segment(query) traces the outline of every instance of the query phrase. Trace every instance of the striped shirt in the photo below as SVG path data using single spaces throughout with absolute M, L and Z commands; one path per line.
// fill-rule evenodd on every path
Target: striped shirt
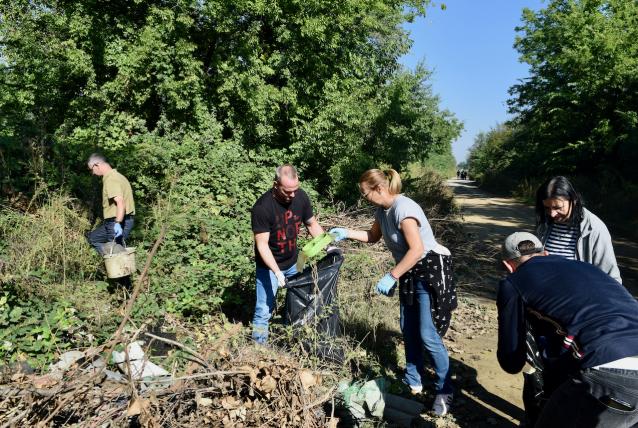
M 555 255 L 562 256 L 568 259 L 576 260 L 576 245 L 580 233 L 579 226 L 577 225 L 554 223 L 551 228 L 550 232 L 545 243 L 545 248 L 550 254 Z

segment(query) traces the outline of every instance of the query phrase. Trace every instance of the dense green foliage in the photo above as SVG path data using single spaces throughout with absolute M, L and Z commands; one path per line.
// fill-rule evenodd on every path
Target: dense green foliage
M 509 148 L 508 144 L 512 142 L 512 131 L 509 125 L 501 124 L 492 129 L 487 132 L 481 132 L 476 137 L 468 158 L 467 166 L 471 168 L 472 178 L 480 182 L 489 186 L 499 184 L 503 186 L 511 186 L 513 182 L 503 183 L 503 171 L 507 170 L 511 165 L 514 154 Z M 514 180 L 513 176 L 510 180 Z
M 13 257 L 27 240 L 9 241 L 17 228 L 32 228 L 40 238 L 61 233 L 75 246 L 85 246 L 82 235 L 100 213 L 100 183 L 87 172 L 86 159 L 91 152 L 102 151 L 133 184 L 138 209 L 133 237 L 140 263 L 162 226 L 168 226 L 167 237 L 155 259 L 148 289 L 135 309 L 137 318 L 171 313 L 191 317 L 243 299 L 253 284 L 252 239 L 249 210 L 256 198 L 272 184 L 273 166 L 286 160 L 300 166 L 304 186 L 316 201 L 322 196 L 353 202 L 356 178 L 365 168 L 383 163 L 401 169 L 434 153 L 450 153 L 450 142 L 459 135 L 461 124 L 448 112 L 441 109 L 427 82 L 430 73 L 422 66 L 412 73 L 401 69 L 397 59 L 408 51 L 410 42 L 401 24 L 425 13 L 429 0 L 262 1 L 222 0 L 203 2 L 195 0 L 149 1 L 8 0 L 0 8 L 0 203 L 36 214 L 28 220 L 7 207 L 0 213 L 2 286 L 16 297 L 6 300 L 1 310 L 15 315 L 3 319 L 3 326 L 20 318 L 6 305 L 23 306 L 35 273 L 43 271 L 43 284 L 63 286 L 100 278 L 99 259 L 88 250 L 56 258 L 52 245 L 36 238 L 26 252 L 43 251 L 50 256 L 38 266 L 23 266 Z M 47 218 L 34 211 L 55 194 L 70 194 L 77 202 L 54 199 L 59 214 Z M 63 295 L 52 293 L 39 297 L 66 305 Z M 81 213 L 71 224 L 63 220 L 68 209 Z M 37 188 L 45 190 L 30 205 Z
M 522 24 L 515 46 L 521 54 L 521 60 L 530 65 L 530 76 L 511 88 L 510 110 L 514 117 L 510 122 L 478 136 L 470 157 L 470 167 L 474 176 L 510 187 L 524 180 L 531 182 L 557 173 L 584 176 L 598 174 L 601 185 L 599 195 L 592 195 L 592 199 L 609 195 L 608 190 L 615 189 L 621 195 L 630 191 L 638 181 L 635 165 L 638 161 L 638 3 L 632 0 L 553 0 L 538 12 L 524 11 Z
M 418 176 L 422 175 L 424 171 L 431 171 L 436 173 L 445 178 L 450 178 L 455 177 L 457 168 L 456 160 L 454 156 L 451 152 L 445 152 L 443 153 L 431 153 L 423 162 L 419 162 L 411 165 L 410 172 L 410 176 Z

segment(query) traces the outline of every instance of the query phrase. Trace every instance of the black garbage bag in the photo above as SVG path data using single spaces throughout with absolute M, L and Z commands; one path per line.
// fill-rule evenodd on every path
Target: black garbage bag
M 301 272 L 288 279 L 286 297 L 285 324 L 293 326 L 294 331 L 303 326 L 311 326 L 315 334 L 313 339 L 303 338 L 302 343 L 305 350 L 320 357 L 342 363 L 344 359 L 344 353 L 343 348 L 339 347 L 333 339 L 341 334 L 339 324 L 340 324 L 339 313 L 336 300 L 339 271 L 344 260 L 341 250 L 336 249 L 329 251 L 327 255 L 316 263 L 315 268 L 311 266 L 307 267 Z

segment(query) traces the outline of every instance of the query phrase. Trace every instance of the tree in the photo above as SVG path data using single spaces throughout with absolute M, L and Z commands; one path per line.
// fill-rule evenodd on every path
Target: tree
M 380 111 L 372 127 L 372 134 L 364 146 L 365 152 L 370 154 L 375 161 L 392 165 L 399 171 L 412 161 L 425 161 L 429 154 L 449 151 L 450 143 L 460 135 L 463 126 L 448 110 L 440 110 L 438 97 L 433 94 L 431 88 L 427 83 L 430 73 L 423 66 L 419 66 L 414 73 L 401 72 L 384 87 L 377 103 Z
M 299 164 L 307 191 L 349 198 L 354 175 L 373 164 L 386 161 L 400 168 L 412 159 L 422 158 L 435 149 L 448 147 L 461 127 L 449 112 L 440 110 L 426 83 L 429 74 L 421 70 L 414 74 L 402 71 L 397 59 L 408 50 L 410 42 L 400 24 L 424 13 L 429 0 L 384 1 L 380 0 L 214 0 L 81 1 L 77 0 L 7 0 L 0 5 L 0 159 L 3 164 L 0 195 L 21 192 L 32 194 L 43 184 L 54 192 L 65 191 L 89 205 L 99 206 L 98 184 L 87 174 L 85 162 L 90 152 L 101 151 L 132 181 L 139 207 L 136 232 L 140 242 L 150 242 L 161 223 L 170 225 L 167 240 L 155 260 L 154 297 L 171 311 L 192 314 L 236 297 L 252 273 L 252 244 L 248 212 L 254 200 L 272 183 L 272 166 L 287 160 Z
M 509 124 L 500 124 L 486 132 L 482 132 L 478 134 L 468 156 L 467 167 L 471 172 L 473 177 L 480 182 L 487 182 L 495 176 L 501 175 L 513 166 L 512 162 L 516 155 L 512 151 L 511 146 L 513 142 L 513 131 Z
M 535 165 L 543 171 L 583 171 L 602 163 L 619 164 L 626 173 L 636 177 L 634 168 L 627 165 L 638 160 L 638 42 L 638 3 L 632 0 L 554 0 L 537 13 L 525 9 L 523 16 L 524 24 L 518 29 L 523 34 L 514 43 L 521 55 L 521 60 L 530 64 L 530 77 L 511 88 L 510 111 L 514 113 L 525 138 L 519 141 L 518 147 L 532 147 L 539 162 Z

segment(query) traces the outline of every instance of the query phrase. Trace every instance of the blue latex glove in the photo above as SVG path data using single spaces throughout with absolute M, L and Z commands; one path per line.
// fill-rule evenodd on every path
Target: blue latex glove
M 122 236 L 123 235 L 123 231 L 122 227 L 120 223 L 116 222 L 113 227 L 115 235 L 115 238 L 118 238 Z
M 384 277 L 383 276 L 376 285 L 376 289 L 378 293 L 388 296 L 392 294 L 393 290 L 396 285 L 396 279 L 388 272 Z
M 336 242 L 338 242 L 348 238 L 348 236 L 347 229 L 343 228 L 331 228 L 328 233 L 334 237 Z

